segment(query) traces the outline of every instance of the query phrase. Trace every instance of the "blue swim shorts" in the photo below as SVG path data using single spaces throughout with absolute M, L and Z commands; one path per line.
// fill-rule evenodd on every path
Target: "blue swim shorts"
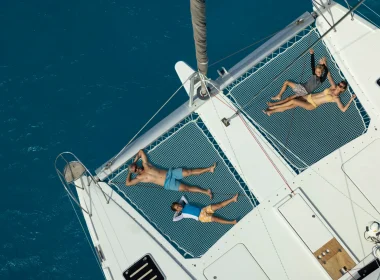
M 170 168 L 167 173 L 164 184 L 164 189 L 168 190 L 179 191 L 180 182 L 177 180 L 181 180 L 183 177 L 182 172 L 182 168 L 170 169 L 172 168 Z

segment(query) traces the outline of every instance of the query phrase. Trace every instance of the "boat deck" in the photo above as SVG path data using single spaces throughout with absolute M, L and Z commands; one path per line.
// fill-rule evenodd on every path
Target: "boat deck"
M 199 176 L 192 176 L 181 179 L 182 182 L 191 186 L 198 186 L 205 189 L 211 189 L 213 193 L 212 202 L 205 194 L 187 193 L 182 193 L 174 191 L 165 191 L 162 187 L 158 187 L 152 184 L 140 183 L 134 187 L 127 187 L 125 183 L 128 172 L 127 166 L 132 162 L 133 158 L 126 163 L 115 175 L 109 183 L 115 185 L 132 205 L 178 250 L 186 257 L 198 257 L 202 255 L 218 241 L 232 226 L 216 224 L 202 224 L 191 219 L 186 219 L 173 223 L 172 219 L 174 213 L 170 208 L 171 203 L 177 201 L 184 195 L 192 204 L 204 207 L 212 203 L 218 203 L 231 197 L 239 192 L 239 198 L 238 202 L 218 211 L 217 215 L 228 220 L 241 219 L 256 206 L 258 202 L 222 151 L 198 115 L 194 113 L 180 123 L 174 128 L 160 137 L 145 149 L 150 161 L 157 166 L 167 169 L 180 167 L 186 169 L 207 167 L 216 162 L 217 166 L 214 173 L 206 173 Z M 197 242 L 202 235 L 202 243 Z
M 248 118 L 285 159 L 295 172 L 301 172 L 327 155 L 366 132 L 370 121 L 369 117 L 357 97 L 355 101 L 343 115 L 335 103 L 325 104 L 313 111 L 309 111 L 299 108 L 276 114 L 269 117 L 263 114 L 262 110 L 268 107 L 266 102 L 274 102 L 270 99 L 277 94 L 286 80 L 298 83 L 304 83 L 311 77 L 310 57 L 308 53 L 299 60 L 288 70 L 282 73 L 276 81 L 272 82 L 273 77 L 282 71 L 306 49 L 321 36 L 315 28 L 307 28 L 280 48 L 273 54 L 262 61 L 240 79 L 228 87 L 227 95 L 238 108 L 244 107 L 243 111 Z M 337 84 L 345 78 L 324 43 L 320 41 L 314 48 L 315 52 L 315 63 L 317 64 L 320 58 L 326 57 L 328 68 L 334 80 Z M 354 92 L 351 88 L 349 88 L 341 97 L 343 104 L 347 103 Z M 321 92 L 330 86 L 328 79 L 318 88 L 313 92 Z M 283 99 L 295 93 L 289 87 L 284 94 Z
M 159 140 L 161 145 L 147 146 L 151 160 L 166 168 L 175 166 L 196 167 L 209 165 L 214 161 L 219 162 L 217 178 L 231 182 L 219 189 L 220 184 L 208 173 L 188 182 L 211 188 L 218 193 L 241 192 L 248 196 L 242 196 L 241 205 L 226 207 L 226 218 L 242 214 L 242 218 L 236 226 L 223 228 L 213 224 L 207 225 L 190 221 L 183 221 L 173 224 L 169 204 L 181 195 L 153 190 L 135 187 L 123 190 L 136 199 L 141 200 L 139 209 L 116 193 L 105 183 L 100 183 L 104 191 L 113 196 L 108 205 L 100 195 L 91 200 L 84 191 L 77 189 L 82 205 L 92 204 L 95 210 L 91 219 L 85 215 L 94 244 L 101 244 L 106 258 L 102 265 L 105 271 L 112 271 L 113 276 L 106 279 L 123 279 L 121 272 L 147 253 L 151 254 L 167 279 L 252 279 L 317 279 L 351 279 L 351 275 L 358 280 L 358 270 L 373 261 L 372 250 L 373 244 L 363 239 L 363 232 L 370 221 L 380 221 L 380 206 L 376 199 L 379 195 L 378 180 L 380 149 L 379 120 L 380 88 L 375 83 L 380 58 L 378 54 L 379 30 L 357 17 L 352 21 L 348 16 L 336 31 L 325 37 L 324 42 L 330 51 L 329 65 L 337 79 L 343 74 L 360 101 L 360 106 L 350 108 L 351 112 L 341 113 L 331 104 L 324 105 L 312 112 L 295 110 L 299 128 L 306 128 L 302 121 L 310 119 L 317 120 L 320 131 L 311 131 L 334 148 L 327 154 L 322 142 L 305 144 L 318 151 L 309 158 L 302 159 L 307 163 L 307 169 L 300 166 L 301 174 L 290 165 L 291 159 L 279 153 L 279 150 L 251 119 L 268 117 L 260 114 L 264 100 L 277 91 L 273 88 L 259 104 L 253 117 L 248 113 L 232 119 L 230 126 L 225 127 L 220 120 L 233 114 L 232 101 L 239 102 L 237 94 L 234 101 L 220 94 L 196 108 L 196 113 L 207 128 L 207 133 L 197 124 L 192 123 L 181 127 L 188 137 L 188 142 L 173 135 L 169 139 L 172 143 Z M 145 215 L 150 206 L 156 221 L 165 225 L 165 230 L 172 230 L 175 225 L 178 232 L 170 232 L 178 237 L 190 232 L 194 238 L 191 250 L 201 248 L 193 255 L 199 258 L 186 258 Z M 289 114 L 265 119 L 272 134 L 280 130 L 278 137 L 283 141 L 287 131 L 280 128 L 289 126 Z M 333 3 L 325 12 L 326 19 L 334 16 L 336 22 L 347 10 Z M 178 63 L 176 69 L 183 82 L 193 71 L 183 63 Z M 328 26 L 320 15 L 315 24 L 320 33 L 325 32 Z M 310 136 L 302 130 L 292 138 L 291 144 L 297 143 Z M 111 175 L 110 180 L 121 182 L 125 179 L 125 168 L 121 167 L 118 177 Z M 344 127 L 348 130 L 343 142 L 335 141 L 336 133 L 343 133 Z M 204 205 L 209 202 L 203 196 L 188 198 Z M 339 268 L 353 268 L 350 273 L 340 273 Z M 214 147 L 211 152 L 202 148 L 205 143 Z M 364 49 L 365 53 L 352 59 L 353 55 Z M 306 151 L 299 150 L 298 157 L 305 157 Z M 253 209 L 252 203 L 256 198 L 260 204 Z M 333 127 L 333 120 L 339 120 L 339 126 Z M 104 217 L 104 209 L 109 209 L 108 216 Z M 339 64 L 340 73 L 335 66 L 333 60 Z M 105 228 L 112 229 L 108 237 Z M 319 46 L 315 52 L 324 53 Z M 165 152 L 165 156 L 159 155 L 160 149 Z M 129 151 L 130 157 L 137 151 Z M 360 112 L 365 112 L 368 117 L 364 117 Z M 230 97 L 235 94 L 232 88 Z

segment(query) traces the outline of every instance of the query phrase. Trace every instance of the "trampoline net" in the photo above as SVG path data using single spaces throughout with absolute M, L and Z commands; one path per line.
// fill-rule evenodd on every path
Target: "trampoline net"
M 147 220 L 186 258 L 197 257 L 201 256 L 229 230 L 232 226 L 213 223 L 203 223 L 190 219 L 183 219 L 177 222 L 172 221 L 174 213 L 170 208 L 171 203 L 179 200 L 183 194 L 191 204 L 202 207 L 223 201 L 239 193 L 239 199 L 237 203 L 233 203 L 222 209 L 217 211 L 215 215 L 229 220 L 240 219 L 252 210 L 259 203 L 255 198 L 216 142 L 199 116 L 193 113 L 159 138 L 145 149 L 150 162 L 163 169 L 182 167 L 187 169 L 205 167 L 217 162 L 217 166 L 214 173 L 206 173 L 199 176 L 191 176 L 180 180 L 186 184 L 198 186 L 205 189 L 210 188 L 214 195 L 212 202 L 205 194 L 187 193 L 166 190 L 153 184 L 140 183 L 135 186 L 127 187 L 125 183 L 128 172 L 128 166 L 134 159 L 129 160 L 118 170 L 111 175 L 110 182 L 122 192 L 129 203 Z
M 275 96 L 280 90 L 284 82 L 288 80 L 298 83 L 306 82 L 311 77 L 310 56 L 308 52 L 289 69 L 282 74 L 276 81 L 272 81 L 276 75 L 282 71 L 306 49 L 320 37 L 316 29 L 310 26 L 304 30 L 227 87 L 227 95 L 238 108 L 243 108 L 243 112 L 252 123 L 282 156 L 296 173 L 300 173 L 308 167 L 347 143 L 358 137 L 366 132 L 370 121 L 369 117 L 358 99 L 353 102 L 345 113 L 341 112 L 335 103 L 324 104 L 311 112 L 301 108 L 297 108 L 273 115 L 269 117 L 261 111 L 267 107 L 266 102 L 271 101 L 271 97 Z M 314 48 L 316 65 L 321 57 L 326 57 L 329 70 L 336 84 L 345 78 L 322 40 Z M 343 104 L 347 104 L 353 92 L 350 87 L 340 97 Z M 331 85 L 327 80 L 313 92 L 320 92 Z M 282 99 L 294 94 L 289 87 L 284 94 Z M 270 85 L 264 91 L 260 92 L 266 85 Z

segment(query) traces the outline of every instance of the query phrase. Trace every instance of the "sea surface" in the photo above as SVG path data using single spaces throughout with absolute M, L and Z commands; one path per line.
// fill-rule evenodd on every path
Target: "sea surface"
M 155 0 L 91 0 L 40 1 L 1 0 L 0 6 L 0 173 L 2 178 L 0 208 L 0 279 L 102 279 L 102 274 L 96 262 L 65 192 L 55 172 L 54 161 L 59 152 L 73 151 L 92 172 L 121 149 L 180 85 L 174 69 L 174 64 L 181 59 L 192 66 L 196 66 L 188 0 L 159 1 Z M 278 0 L 254 1 L 242 0 L 228 1 L 207 1 L 208 52 L 210 64 L 282 28 L 304 12 L 311 10 L 311 1 L 301 0 L 284 1 Z M 186 94 L 182 90 L 164 109 L 148 128 L 186 101 Z M 245 55 L 246 51 L 210 68 L 209 76 L 215 79 L 218 66 L 230 67 Z M 367 0 L 367 4 L 380 14 L 380 3 L 376 0 Z M 365 9 L 360 9 L 363 13 L 379 23 L 378 19 Z M 351 6 L 357 2 L 350 0 Z

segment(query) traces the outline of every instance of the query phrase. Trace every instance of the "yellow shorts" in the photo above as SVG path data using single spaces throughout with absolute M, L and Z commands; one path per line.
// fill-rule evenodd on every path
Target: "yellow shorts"
M 208 206 L 203 208 L 202 208 L 201 212 L 198 218 L 199 221 L 204 223 L 211 222 L 212 222 L 212 217 L 214 212 L 211 207 L 211 205 Z

